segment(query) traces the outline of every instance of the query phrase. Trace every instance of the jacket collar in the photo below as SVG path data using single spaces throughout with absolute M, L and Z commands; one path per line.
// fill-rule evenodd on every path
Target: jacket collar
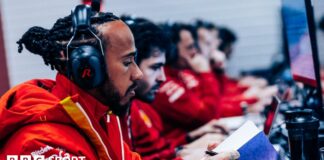
M 56 77 L 56 85 L 54 89 L 53 88 L 52 93 L 59 97 L 61 99 L 63 99 L 69 96 L 74 97 L 74 101 L 80 103 L 89 113 L 87 114 L 92 114 L 98 120 L 108 112 L 109 108 L 107 105 L 105 105 L 99 101 L 94 97 L 79 87 L 70 80 L 65 76 L 61 74 L 58 73 Z

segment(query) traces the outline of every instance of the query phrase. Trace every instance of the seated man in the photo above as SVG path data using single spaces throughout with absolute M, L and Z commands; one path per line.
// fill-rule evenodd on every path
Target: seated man
M 152 105 L 148 104 L 154 100 L 156 92 L 157 92 L 160 86 L 166 79 L 163 68 L 165 62 L 166 56 L 169 56 L 171 42 L 163 30 L 151 22 L 140 18 L 132 20 L 125 18 L 126 23 L 128 22 L 130 27 L 133 32 L 138 53 L 137 62 L 144 75 L 142 79 L 137 82 L 139 86 L 136 90 L 136 98 L 132 103 L 130 114 L 130 119 L 131 141 L 134 151 L 140 153 L 143 159 L 171 159 L 176 158 L 176 151 L 180 149 L 180 145 L 188 143 L 188 139 L 195 139 L 204 133 L 209 132 L 214 132 L 217 130 L 212 127 L 217 123 L 214 121 L 200 128 L 185 134 L 180 135 L 177 139 L 170 140 L 163 135 L 163 123 L 158 113 L 154 110 Z M 221 141 L 223 136 L 219 135 L 215 135 L 215 139 L 214 143 Z
M 226 64 L 226 60 L 231 57 L 232 52 L 233 48 L 233 44 L 236 40 L 236 36 L 232 31 L 223 28 L 219 29 L 216 26 L 209 22 L 198 20 L 196 23 L 196 30 L 198 37 L 198 42 L 201 54 L 211 61 L 211 66 L 219 83 L 221 96 L 220 105 L 220 111 L 221 117 L 228 116 L 242 115 L 242 107 L 247 106 L 246 111 L 249 112 L 256 112 L 258 113 L 264 110 L 265 105 L 271 101 L 271 96 L 276 93 L 278 87 L 274 86 L 270 87 L 266 87 L 267 83 L 265 79 L 257 78 L 250 76 L 245 76 L 238 80 L 233 79 L 228 77 L 224 71 Z M 224 50 L 222 51 L 218 50 L 217 48 Z M 219 36 L 221 39 L 220 41 Z
M 215 77 L 219 83 L 220 101 L 219 109 L 221 117 L 229 116 L 242 115 L 243 111 L 241 107 L 242 102 L 246 102 L 253 103 L 258 100 L 255 98 L 245 98 L 242 93 L 248 88 L 244 87 L 240 87 L 232 85 L 227 85 L 230 83 L 223 83 L 229 81 L 224 81 L 224 78 L 220 78 L 219 74 L 223 71 L 221 69 L 225 68 L 225 57 L 223 53 L 217 49 L 221 41 L 218 37 L 218 28 L 212 23 L 200 20 L 197 20 L 195 24 L 195 31 L 197 34 L 197 40 L 200 53 L 208 60 L 210 61 L 211 68 L 212 68 L 215 74 Z
M 166 79 L 157 93 L 155 100 L 153 102 L 154 109 L 159 113 L 164 123 L 164 129 L 163 133 L 166 137 L 175 141 L 183 135 L 205 124 L 215 118 L 218 118 L 218 114 L 217 110 L 219 93 L 217 83 L 210 69 L 208 61 L 198 54 L 194 39 L 192 33 L 192 27 L 184 24 L 174 24 L 170 29 L 171 38 L 176 48 L 171 52 L 170 56 L 167 56 L 165 69 Z M 175 56 L 175 60 L 171 58 Z
M 56 80 L 35 79 L 21 84 L 13 88 L 3 95 L 0 100 L 0 139 L 1 143 L 0 150 L 0 159 L 6 159 L 6 155 L 23 155 L 42 156 L 46 158 L 59 159 L 65 158 L 72 159 L 78 158 L 87 159 L 141 159 L 139 155 L 129 149 L 128 145 L 123 142 L 118 116 L 125 114 L 128 109 L 131 98 L 135 95 L 136 81 L 142 78 L 142 74 L 135 62 L 135 46 L 133 36 L 129 28 L 117 17 L 110 13 L 96 13 L 95 15 L 85 5 L 80 5 L 73 11 L 77 14 L 81 12 L 89 15 L 90 19 L 86 19 L 89 23 L 88 29 L 85 33 L 84 39 L 72 38 L 75 33 L 80 33 L 76 26 L 80 20 L 73 24 L 71 19 L 76 18 L 75 13 L 59 19 L 50 30 L 36 26 L 29 29 L 18 42 L 19 46 L 18 52 L 22 51 L 24 45 L 29 51 L 42 57 L 45 63 L 58 71 Z
M 237 91 L 242 94 L 245 99 L 253 99 L 257 100 L 256 103 L 246 103 L 250 106 L 246 109 L 250 112 L 259 112 L 263 111 L 265 105 L 269 105 L 271 101 L 271 97 L 278 92 L 278 87 L 274 85 L 270 87 L 266 79 L 253 76 L 243 76 L 237 79 L 229 78 L 229 76 L 224 72 L 224 68 L 219 68 L 217 69 L 223 71 L 219 73 L 218 72 L 218 76 L 226 88 L 232 88 L 227 91 Z M 223 27 L 219 29 L 219 37 L 221 40 L 220 46 L 219 44 L 218 49 L 222 51 L 221 54 L 224 53 L 226 59 L 223 60 L 227 61 L 230 60 L 234 50 L 234 45 L 237 40 L 237 37 L 233 31 L 227 28 Z
M 0 142 L 0 159 L 8 159 L 12 155 L 30 155 L 48 159 L 74 159 L 131 160 L 142 159 L 139 155 L 129 149 L 128 145 L 124 143 L 121 131 L 119 117 L 126 113 L 130 105 L 130 101 L 135 95 L 136 81 L 142 78 L 142 74 L 135 62 L 136 51 L 133 36 L 129 28 L 117 17 L 110 13 L 96 13 L 84 5 L 78 5 L 74 11 L 76 13 L 58 20 L 50 30 L 39 27 L 33 27 L 28 30 L 17 43 L 19 44 L 19 52 L 23 50 L 23 45 L 32 53 L 42 56 L 45 63 L 58 71 L 56 80 L 35 79 L 21 84 L 13 88 L 3 95 L 0 100 Z M 81 14 L 88 18 L 80 20 L 76 17 Z M 87 26 L 80 27 L 78 22 L 86 22 Z M 82 27 L 86 27 L 86 31 L 79 32 Z M 221 155 L 229 157 L 228 152 Z

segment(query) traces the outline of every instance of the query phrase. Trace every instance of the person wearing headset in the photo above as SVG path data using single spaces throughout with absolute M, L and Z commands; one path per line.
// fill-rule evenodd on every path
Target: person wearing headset
M 142 78 L 143 74 L 135 63 L 136 50 L 132 33 L 125 23 L 111 13 L 96 12 L 86 5 L 78 5 L 71 15 L 58 19 L 51 29 L 47 29 L 36 26 L 29 29 L 18 42 L 20 53 L 25 48 L 33 53 L 41 56 L 46 64 L 57 71 L 56 80 L 34 79 L 23 83 L 11 89 L 0 98 L 0 142 L 0 159 L 10 158 L 10 155 L 28 155 L 52 159 L 69 158 L 76 159 L 101 159 L 120 160 L 141 159 L 138 153 L 132 152 L 123 140 L 119 118 L 128 111 L 131 100 L 135 95 L 136 81 Z
M 131 160 L 142 159 L 137 153 L 131 151 L 128 146 L 123 140 L 119 117 L 125 115 L 129 108 L 131 99 L 134 97 L 137 86 L 137 81 L 143 76 L 135 62 L 136 51 L 133 36 L 129 28 L 112 13 L 97 13 L 87 6 L 79 5 L 71 15 L 58 19 L 51 29 L 45 29 L 41 27 L 33 27 L 28 30 L 17 43 L 19 44 L 19 52 L 23 51 L 23 46 L 32 53 L 42 56 L 45 64 L 58 71 L 55 81 L 46 79 L 34 79 L 23 83 L 11 89 L 0 98 L 0 139 L 1 143 L 0 150 L 0 159 L 31 156 L 35 159 L 92 159 Z M 218 159 L 233 156 L 228 153 L 222 153 L 214 157 Z

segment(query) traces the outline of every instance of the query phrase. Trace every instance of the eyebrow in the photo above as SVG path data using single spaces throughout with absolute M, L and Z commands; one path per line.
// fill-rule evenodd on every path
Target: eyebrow
M 122 58 L 135 57 L 137 56 L 137 51 L 133 51 L 135 52 L 131 52 L 126 55 L 122 56 Z
M 164 66 L 166 64 L 162 62 L 158 62 L 160 63 L 155 63 L 150 66 Z

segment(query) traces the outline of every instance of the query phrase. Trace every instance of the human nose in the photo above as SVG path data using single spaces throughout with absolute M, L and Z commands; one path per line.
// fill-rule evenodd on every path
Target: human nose
M 162 66 L 161 71 L 157 79 L 159 82 L 163 82 L 166 81 L 166 76 L 164 70 L 164 69 Z
M 133 72 L 132 71 L 131 80 L 134 81 L 139 80 L 143 78 L 143 74 L 141 70 L 139 68 L 137 64 L 135 64 L 135 68 Z

